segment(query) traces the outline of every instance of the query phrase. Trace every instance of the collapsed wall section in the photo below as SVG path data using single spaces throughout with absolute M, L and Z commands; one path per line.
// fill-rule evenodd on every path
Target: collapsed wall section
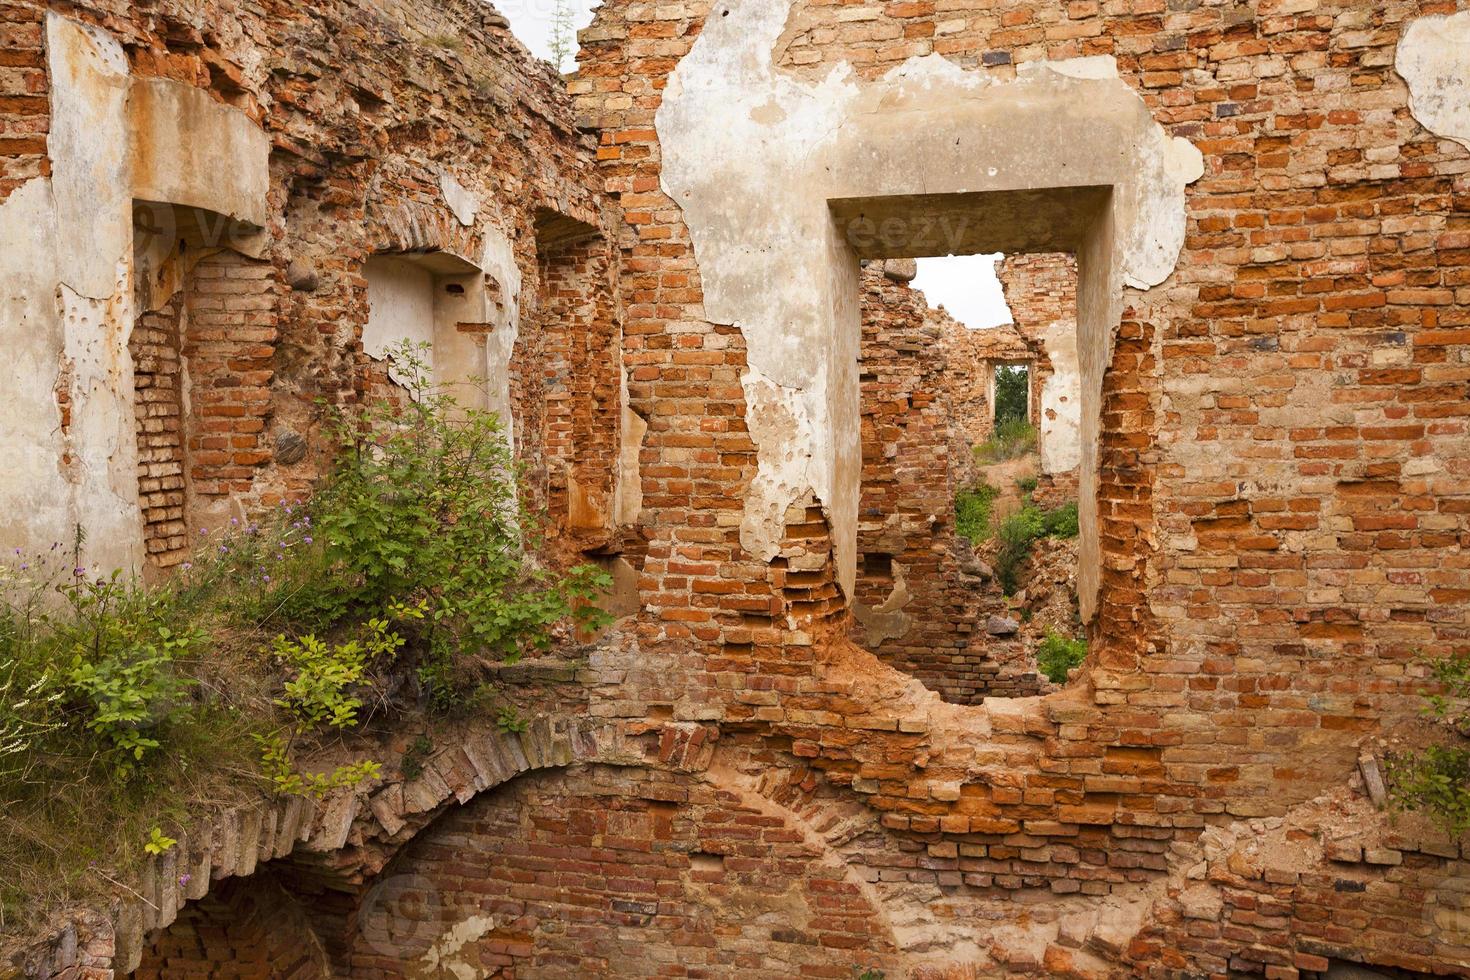
M 862 341 L 860 363 L 862 470 L 853 638 L 894 668 L 917 678 L 949 702 L 972 705 L 989 696 L 1023 696 L 1037 693 L 1045 687 L 1028 652 L 1018 641 L 995 575 L 956 528 L 956 499 L 975 478 L 975 448 L 987 438 L 994 422 L 986 376 L 995 361 L 1024 360 L 1030 352 L 1020 335 L 1008 329 L 970 330 L 927 302 L 890 263 L 868 263 L 862 279 Z
M 558 78 L 531 60 L 493 9 L 466 1 L 434 8 L 334 2 L 285 23 L 247 5 L 164 3 L 146 14 L 100 0 L 61 12 L 8 3 L 2 22 L 17 54 L 1 66 L 0 124 L 7 298 L 0 332 L 14 336 L 24 376 L 38 388 L 11 407 L 19 461 L 0 491 L 19 519 L 4 528 L 6 547 L 48 546 L 85 529 L 87 566 L 166 569 L 184 562 L 199 533 L 308 493 L 325 469 L 330 412 L 377 397 L 395 372 L 381 361 L 385 346 L 421 335 L 411 315 L 391 308 L 377 317 L 365 270 L 374 255 L 413 261 L 434 276 L 434 378 L 467 404 L 499 412 L 532 470 L 544 469 L 544 429 L 518 431 L 510 397 L 517 378 L 546 372 L 539 346 L 519 340 L 521 283 L 538 290 L 538 219 L 553 210 L 608 241 L 607 221 L 590 179 L 591 149 L 573 129 Z M 616 306 L 604 299 L 596 310 L 601 340 L 583 358 L 598 377 L 584 437 L 560 453 L 600 477 L 604 497 L 619 446 L 621 414 L 600 412 L 621 390 Z M 372 77 L 338 70 L 342 64 L 372 64 Z M 582 321 L 549 327 L 581 335 Z M 611 257 L 603 256 L 600 276 L 612 275 Z

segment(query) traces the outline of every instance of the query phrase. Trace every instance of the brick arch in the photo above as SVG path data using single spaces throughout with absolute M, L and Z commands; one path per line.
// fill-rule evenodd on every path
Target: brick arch
M 421 964 L 452 969 L 459 963 L 494 977 L 500 969 L 550 970 L 585 957 L 604 973 L 639 972 L 663 955 L 701 965 L 710 976 L 782 975 L 837 964 L 892 968 L 897 954 L 891 927 L 876 895 L 841 851 L 843 831 L 815 827 L 813 806 L 717 764 L 702 726 L 665 725 L 646 740 L 543 717 L 526 734 L 478 733 L 429 759 L 416 779 L 391 781 L 366 797 L 348 793 L 309 809 L 299 800 L 217 822 L 206 849 L 185 842 L 153 867 L 142 893 L 163 900 L 168 915 L 144 913 L 148 934 L 120 938 L 114 970 L 156 980 L 196 975 L 256 977 L 396 976 Z M 165 884 L 177 880 L 183 893 L 170 905 Z
M 220 887 L 232 881 L 251 880 L 260 870 L 283 871 L 294 889 L 308 881 L 338 893 L 360 892 L 402 847 L 433 822 L 438 815 L 524 773 L 592 761 L 627 760 L 614 734 L 580 718 L 541 716 L 522 733 L 470 731 L 426 761 L 416 779 L 394 778 L 378 785 L 371 793 L 345 792 L 317 801 L 294 796 L 236 808 L 178 834 L 178 843 L 164 854 L 150 859 L 139 881 L 104 914 L 89 909 L 23 956 L 22 975 L 40 979 L 128 975 L 139 969 L 147 953 L 184 912 L 211 895 L 219 908 Z
M 329 937 L 335 976 L 410 977 L 433 973 L 476 976 L 561 975 L 576 969 L 597 976 L 647 976 L 666 963 L 711 977 L 788 976 L 850 968 L 894 968 L 897 954 L 891 928 L 872 891 L 817 832 L 721 771 L 695 772 L 660 765 L 586 764 L 528 773 L 445 812 L 404 846 L 379 875 L 337 943 Z

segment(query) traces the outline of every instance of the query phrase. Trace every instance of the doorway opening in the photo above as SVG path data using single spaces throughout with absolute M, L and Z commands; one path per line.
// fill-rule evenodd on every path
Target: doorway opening
M 1030 255 L 999 259 L 1009 322 L 973 329 L 918 287 L 920 260 L 871 260 L 863 263 L 859 366 L 862 460 L 858 522 L 858 559 L 854 603 L 854 638 L 887 663 L 916 677 L 951 703 L 975 703 L 986 697 L 1033 695 L 1065 682 L 1087 651 L 1078 593 L 1078 460 L 1073 458 L 1069 473 L 1051 473 L 1043 462 L 1043 442 L 1078 427 L 1043 426 L 1043 388 L 1050 384 L 1052 401 L 1074 413 L 1080 404 L 1080 379 L 1075 364 L 1077 321 L 1076 262 L 1070 253 L 1058 253 L 1039 264 Z M 978 255 L 963 274 L 962 290 L 980 290 L 988 270 Z M 947 296 L 942 279 L 929 277 L 936 295 Z M 1067 454 L 1051 447 L 1047 457 L 1062 462 Z M 1032 280 L 1044 268 L 1047 288 Z

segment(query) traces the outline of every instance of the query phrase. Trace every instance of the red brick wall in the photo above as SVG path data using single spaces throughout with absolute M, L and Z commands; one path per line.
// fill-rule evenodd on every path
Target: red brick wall
M 341 974 L 368 980 L 415 976 L 428 949 L 437 943 L 441 964 L 462 963 L 478 977 L 533 977 L 573 972 L 596 976 L 800 976 L 850 978 L 856 965 L 884 965 L 891 954 L 880 920 L 859 887 L 780 817 L 687 777 L 639 770 L 592 767 L 527 775 L 452 811 L 414 840 L 383 873 L 383 879 L 412 880 L 433 911 L 427 922 L 404 924 L 389 903 L 379 903 L 361 922 Z M 453 925 L 475 917 L 480 924 L 462 945 L 440 941 Z
M 226 881 L 215 886 L 209 895 L 185 908 L 172 926 L 158 935 L 145 953 L 139 969 L 130 975 L 137 980 L 189 980 L 206 977 L 216 980 L 323 980 L 330 976 L 322 949 L 303 910 L 279 885 L 268 870 L 249 878 Z
M 586 551 L 610 543 L 613 520 L 611 510 L 619 447 L 621 353 L 610 249 L 606 239 L 595 236 L 543 249 L 539 254 L 540 296 L 535 315 L 541 335 L 546 459 L 550 512 L 554 526 L 567 536 L 569 545 Z
M 1408 113 L 1406 88 L 1392 71 L 1393 49 L 1406 19 L 1455 5 L 1402 0 L 1387 4 L 1326 3 L 1295 14 L 1272 5 L 1056 4 L 797 4 L 776 56 L 787 71 L 820 76 L 845 61 L 870 79 L 930 51 L 995 78 L 1011 78 L 1019 61 L 1110 54 L 1159 122 L 1203 150 L 1206 175 L 1188 191 L 1188 240 L 1172 281 L 1146 294 L 1130 292 L 1104 388 L 1099 492 L 1104 588 L 1085 688 L 1012 720 L 997 779 L 966 778 L 958 800 L 945 801 L 914 787 L 946 764 L 964 770 L 964 721 L 904 739 L 901 687 L 854 655 L 776 641 L 756 650 L 750 673 L 727 676 L 711 651 L 702 688 L 726 719 L 760 718 L 834 780 L 863 786 L 885 825 L 930 841 L 998 847 L 1029 819 L 1082 828 L 1087 843 L 1015 876 L 1017 887 L 1124 889 L 1162 873 L 1172 841 L 1193 839 L 1204 825 L 1276 813 L 1346 780 L 1361 736 L 1418 711 L 1413 652 L 1467 650 L 1466 514 L 1470 512 L 1464 316 L 1453 303 L 1470 259 L 1458 197 L 1466 151 L 1423 130 Z M 652 264 L 683 276 L 698 273 L 676 203 L 658 193 L 659 152 L 652 124 L 666 74 L 696 39 L 707 4 L 664 8 L 648 19 L 636 3 L 608 3 L 584 49 L 579 84 L 583 115 L 601 122 L 605 180 L 630 213 L 625 301 L 638 364 L 635 397 L 657 422 L 648 439 L 649 639 L 699 640 L 698 651 L 722 650 L 739 628 L 701 597 L 706 586 L 760 595 L 767 570 L 740 553 L 723 517 L 740 509 L 750 474 L 745 440 L 699 445 L 713 459 L 742 464 L 713 498 L 663 492 L 704 419 L 744 408 L 737 398 L 683 397 L 673 339 L 719 354 L 727 377 L 739 372 L 739 337 L 705 322 L 697 296 L 662 288 Z
M 50 175 L 50 166 L 46 151 L 50 114 L 44 31 L 44 9 L 30 4 L 9 1 L 0 4 L 0 204 L 19 186 L 32 178 Z
M 139 499 L 143 511 L 145 544 L 150 564 L 168 568 L 184 560 L 191 546 L 186 521 L 186 466 L 183 427 L 184 398 L 180 340 L 182 297 L 175 296 L 161 309 L 138 315 L 128 342 L 133 363 L 135 394 L 134 409 L 139 451 Z
M 879 265 L 870 265 L 864 272 L 860 374 L 863 463 L 859 512 L 857 601 L 875 611 L 889 601 L 900 579 L 910 599 L 897 611 L 905 625 L 870 630 L 858 616 L 852 637 L 898 670 L 916 677 L 951 703 L 974 704 L 986 697 L 1037 694 L 1043 685 L 1020 641 L 989 636 L 984 629 L 990 616 L 1007 612 L 999 589 L 988 580 L 969 543 L 955 532 L 955 497 L 971 481 L 973 453 L 965 418 L 988 410 L 985 377 L 992 356 L 1025 351 L 1019 337 L 1008 331 L 968 330 L 939 311 L 930 311 L 923 293 L 886 277 Z

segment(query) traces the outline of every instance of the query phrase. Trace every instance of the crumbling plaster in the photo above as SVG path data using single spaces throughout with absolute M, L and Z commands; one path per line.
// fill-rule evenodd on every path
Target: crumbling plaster
M 1395 67 L 1410 89 L 1410 112 L 1427 130 L 1470 148 L 1470 11 L 1462 11 L 1453 15 L 1435 15 L 1419 18 L 1407 26 L 1396 50 Z
M 1068 473 L 1080 466 L 1082 459 L 1081 428 L 1081 375 L 1079 363 L 1077 330 L 1070 321 L 1057 321 L 1047 325 L 1041 338 L 1053 371 L 1041 384 L 1040 403 L 1039 448 L 1042 472 L 1051 475 Z
M 0 528 L 0 545 L 20 548 L 50 541 L 69 543 L 79 526 L 87 532 L 86 563 L 100 567 L 134 569 L 141 565 L 143 541 L 137 482 L 137 452 L 132 401 L 133 373 L 128 344 L 134 318 L 135 270 L 134 202 L 138 200 L 185 206 L 226 216 L 237 224 L 215 228 L 221 235 L 263 225 L 270 140 L 249 118 L 176 81 L 132 78 L 122 45 L 105 32 L 52 13 L 47 15 L 46 32 L 51 88 L 50 177 L 32 180 L 0 206 L 0 330 L 13 361 L 18 389 L 0 412 L 14 456 L 0 477 L 0 495 L 8 518 Z M 59 398 L 70 401 L 70 418 L 64 423 Z
M 996 82 L 935 56 L 912 59 L 875 83 L 863 83 L 845 66 L 814 83 L 776 70 L 772 54 L 790 13 L 791 1 L 734 0 L 718 5 L 672 76 L 656 118 L 664 190 L 682 207 L 701 270 L 706 317 L 739 326 L 748 343 L 747 421 L 758 450 L 759 470 L 748 495 L 740 535 L 745 549 L 769 561 L 778 554 L 787 508 L 810 491 L 823 503 L 833 529 L 839 580 L 850 597 L 854 581 L 859 468 L 857 352 L 859 255 L 881 258 L 834 219 L 833 201 L 845 201 L 842 212 L 903 197 L 905 211 L 930 229 L 942 227 L 967 248 L 1011 233 L 988 227 L 983 194 L 1054 188 L 1107 202 L 1088 224 L 1084 241 L 1037 241 L 1030 246 L 1077 251 L 1082 262 L 1080 300 L 1093 311 L 1080 317 L 1083 378 L 1084 468 L 1095 454 L 1101 386 L 1125 286 L 1146 289 L 1168 278 L 1184 241 L 1184 187 L 1202 174 L 1201 155 L 1189 142 L 1168 137 L 1106 57 L 1040 65 L 1011 82 Z M 900 240 L 879 243 L 893 257 L 945 253 L 945 238 L 923 243 L 912 225 Z M 1095 502 L 1084 499 L 1084 552 L 1097 556 Z M 1085 614 L 1095 603 L 1097 571 L 1083 577 Z M 1095 489 L 1095 476 L 1083 480 L 1084 495 Z

